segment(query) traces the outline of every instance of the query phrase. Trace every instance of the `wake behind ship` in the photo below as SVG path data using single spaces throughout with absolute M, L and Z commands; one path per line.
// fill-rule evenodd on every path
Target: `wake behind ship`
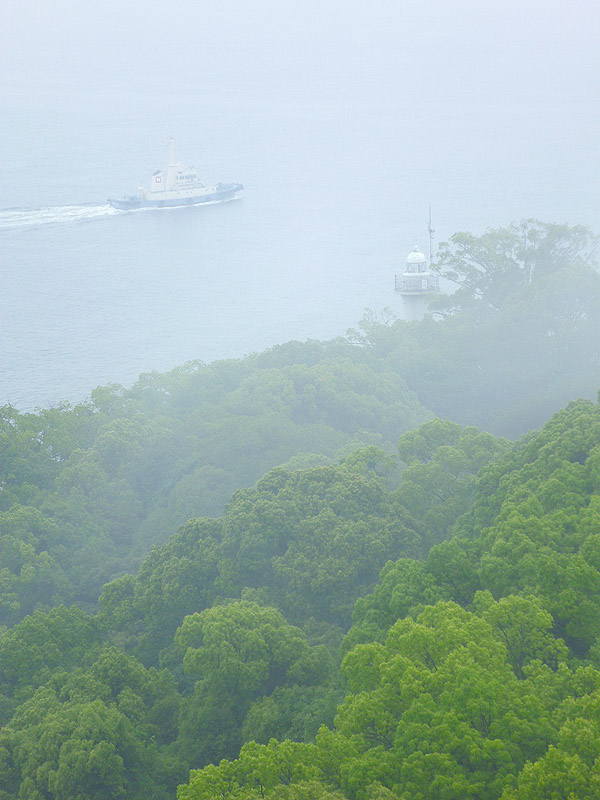
M 230 200 L 236 198 L 243 189 L 244 185 L 237 183 L 219 183 L 213 186 L 206 186 L 199 181 L 198 176 L 192 167 L 186 167 L 175 159 L 174 140 L 168 139 L 169 157 L 166 175 L 161 169 L 154 172 L 150 180 L 150 189 L 141 186 L 137 195 L 128 195 L 118 199 L 109 198 L 108 202 L 114 209 L 127 210 L 143 208 L 167 208 Z

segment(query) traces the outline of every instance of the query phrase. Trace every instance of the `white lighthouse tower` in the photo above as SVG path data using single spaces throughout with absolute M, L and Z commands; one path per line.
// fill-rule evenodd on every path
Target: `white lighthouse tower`
M 417 245 L 413 249 L 408 255 L 404 273 L 395 276 L 395 291 L 402 295 L 404 307 L 404 318 L 408 321 L 421 320 L 427 309 L 429 297 L 439 290 L 439 277 L 431 272 L 426 258 Z
M 429 242 L 429 266 L 425 256 L 416 244 L 408 256 L 405 267 L 405 271 L 400 275 L 395 275 L 395 291 L 401 294 L 403 299 L 405 320 L 412 321 L 422 319 L 427 309 L 429 297 L 439 291 L 439 276 L 430 271 L 433 258 L 433 236 L 435 232 L 432 227 L 431 206 L 429 206 L 429 222 L 428 226 Z

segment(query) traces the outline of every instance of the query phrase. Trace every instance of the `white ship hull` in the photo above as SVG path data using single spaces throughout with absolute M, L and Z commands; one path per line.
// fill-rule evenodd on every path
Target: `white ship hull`
M 152 197 L 142 194 L 115 199 L 110 197 L 108 201 L 113 208 L 123 210 L 129 210 L 141 208 L 168 208 L 197 205 L 212 202 L 219 202 L 236 198 L 245 187 L 241 184 L 219 184 L 215 187 L 207 188 L 202 193 L 186 192 L 173 192 L 153 193 Z

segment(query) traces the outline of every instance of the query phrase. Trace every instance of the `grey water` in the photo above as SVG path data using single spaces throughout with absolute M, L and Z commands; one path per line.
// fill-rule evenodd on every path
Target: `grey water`
M 131 385 L 141 372 L 167 370 L 187 361 L 235 358 L 291 339 L 332 338 L 357 325 L 366 308 L 402 315 L 401 298 L 394 293 L 394 279 L 416 241 L 428 253 L 427 215 L 431 203 L 436 245 L 458 231 L 478 233 L 524 218 L 587 226 L 600 233 L 599 83 L 591 4 L 547 3 L 542 19 L 533 6 L 510 3 L 487 14 L 480 4 L 355 3 L 211 3 L 148 4 L 143 18 L 113 2 L 73 5 L 25 0 L 7 16 L 1 88 L 0 173 L 0 401 L 24 410 L 86 399 L 93 387 L 111 382 Z M 165 136 L 175 136 L 178 158 L 196 167 L 205 183 L 239 181 L 246 186 L 243 199 L 204 207 L 118 212 L 108 207 L 107 198 L 133 192 L 166 162 Z M 43 18 L 34 31 L 28 25 L 28 12 Z

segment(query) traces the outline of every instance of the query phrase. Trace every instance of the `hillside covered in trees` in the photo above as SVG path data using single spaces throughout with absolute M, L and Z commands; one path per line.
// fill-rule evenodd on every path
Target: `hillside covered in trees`
M 100 387 L 87 402 L 24 414 L 5 406 L 0 423 L 0 800 L 99 800 L 118 797 L 193 800 L 259 798 L 381 800 L 594 798 L 600 795 L 600 410 L 600 276 L 593 260 L 594 238 L 587 230 L 528 221 L 478 238 L 461 233 L 441 247 L 436 267 L 459 291 L 435 299 L 432 316 L 412 323 L 366 315 L 358 330 L 332 342 L 289 343 L 241 360 L 188 365 L 165 375 L 144 375 L 133 388 Z

